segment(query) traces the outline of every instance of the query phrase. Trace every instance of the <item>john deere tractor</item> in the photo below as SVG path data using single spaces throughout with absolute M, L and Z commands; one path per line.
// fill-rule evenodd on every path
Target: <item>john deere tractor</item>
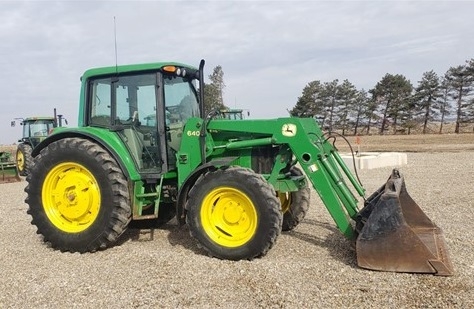
M 58 126 L 62 126 L 63 119 L 62 115 L 56 115 L 56 109 L 54 109 L 54 117 L 38 117 L 18 118 L 23 128 L 22 138 L 17 142 L 19 142 L 16 153 L 16 162 L 18 173 L 22 176 L 26 176 L 30 167 L 34 163 L 31 154 L 33 149 L 52 132 L 52 129 Z M 15 126 L 16 122 L 12 121 L 10 126 Z
M 343 235 L 356 241 L 358 264 L 364 268 L 391 271 L 431 273 L 449 276 L 453 271 L 441 230 L 427 217 L 407 193 L 403 178 L 397 170 L 393 171 L 388 181 L 369 197 L 328 139 L 335 137 L 335 133 L 323 133 L 313 118 L 282 118 L 266 120 L 234 120 L 218 117 L 219 111 L 203 112 L 204 60 L 197 68 L 179 63 L 151 63 L 90 69 L 83 74 L 80 94 L 78 128 L 56 128 L 32 152 L 35 161 L 27 178 L 27 197 L 28 211 L 39 234 L 56 250 L 75 252 L 92 252 L 112 246 L 132 221 L 147 220 L 166 222 L 175 216 L 180 224 L 188 224 L 191 236 L 213 257 L 232 260 L 252 259 L 266 255 L 282 231 L 294 229 L 304 218 L 310 203 L 310 184 L 315 189 Z M 357 195 L 365 201 L 359 208 Z
M 220 112 L 220 118 L 228 119 L 233 120 L 239 120 L 244 119 L 244 111 L 241 109 L 233 109 L 227 108 L 225 109 L 221 109 Z M 249 116 L 249 111 L 247 111 L 247 116 Z

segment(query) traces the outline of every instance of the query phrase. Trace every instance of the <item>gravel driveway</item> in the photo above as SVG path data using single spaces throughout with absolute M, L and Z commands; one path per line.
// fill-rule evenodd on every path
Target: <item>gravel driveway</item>
M 48 248 L 42 241 L 26 212 L 24 188 L 27 182 L 0 185 L 0 308 L 270 308 L 474 308 L 474 175 L 474 151 L 449 153 L 408 153 L 408 166 L 402 167 L 408 191 L 432 220 L 443 229 L 456 273 L 451 277 L 369 271 L 357 267 L 351 243 L 342 236 L 314 191 L 310 210 L 305 220 L 294 231 L 280 235 L 275 247 L 263 258 L 252 261 L 231 262 L 207 257 L 189 237 L 187 229 L 170 224 L 163 229 L 149 230 L 128 229 L 116 247 L 91 254 L 62 253 Z M 360 177 L 369 194 L 383 184 L 390 174 L 390 167 L 360 172 Z

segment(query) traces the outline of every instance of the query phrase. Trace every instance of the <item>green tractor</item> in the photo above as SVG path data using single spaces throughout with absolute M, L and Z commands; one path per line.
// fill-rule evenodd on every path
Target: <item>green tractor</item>
M 50 134 L 55 127 L 62 126 L 63 119 L 62 115 L 56 115 L 56 108 L 54 111 L 54 117 L 38 117 L 18 118 L 23 128 L 22 138 L 17 142 L 19 142 L 16 153 L 16 164 L 18 172 L 21 176 L 26 176 L 33 163 L 33 159 L 31 155 L 33 149 Z M 12 121 L 10 126 L 15 126 L 17 122 Z
M 221 116 L 218 118 L 220 118 L 232 120 L 240 120 L 245 119 L 244 112 L 244 110 L 242 109 L 234 109 L 226 108 L 228 109 L 224 109 L 220 110 L 220 115 L 217 116 Z M 247 112 L 247 116 L 251 115 L 250 114 L 248 110 Z
M 251 259 L 263 256 L 272 248 L 281 232 L 294 229 L 304 218 L 310 203 L 310 184 L 318 193 L 342 234 L 356 242 L 358 264 L 364 268 L 389 271 L 431 273 L 441 275 L 451 275 L 453 271 L 441 230 L 427 217 L 408 195 L 401 175 L 395 169 L 386 184 L 365 200 L 360 210 L 356 196 L 365 197 L 365 191 L 328 140 L 336 135 L 323 132 L 312 118 L 283 118 L 267 120 L 234 120 L 218 118 L 219 111 L 203 112 L 204 60 L 198 68 L 178 63 L 151 63 L 90 69 L 83 74 L 80 95 L 78 127 L 57 129 L 33 149 L 34 163 L 27 178 L 26 197 L 28 211 L 38 232 L 54 249 L 72 252 L 92 252 L 112 246 L 132 221 L 150 220 L 158 225 L 176 217 L 179 223 L 188 225 L 191 236 L 213 257 L 232 260 Z

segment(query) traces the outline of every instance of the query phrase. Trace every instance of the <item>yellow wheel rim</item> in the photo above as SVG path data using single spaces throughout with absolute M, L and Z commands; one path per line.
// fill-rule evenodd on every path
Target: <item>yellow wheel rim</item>
M 278 196 L 281 204 L 282 213 L 286 213 L 290 208 L 291 202 L 291 193 L 287 192 L 288 193 L 282 192 L 278 192 Z
M 45 212 L 51 223 L 60 230 L 70 233 L 76 233 L 84 231 L 94 222 L 98 215 L 101 201 L 101 196 L 99 187 L 95 178 L 89 170 L 80 164 L 69 162 L 56 165 L 46 176 L 42 189 L 42 201 Z
M 219 187 L 207 194 L 203 201 L 200 213 L 202 226 L 210 239 L 219 245 L 227 247 L 238 247 L 248 242 L 254 235 L 256 231 L 258 218 L 256 209 L 252 201 L 246 194 L 239 190 L 228 187 Z
M 23 171 L 24 169 L 25 160 L 24 155 L 22 151 L 17 151 L 16 158 L 17 163 L 17 167 L 19 171 Z

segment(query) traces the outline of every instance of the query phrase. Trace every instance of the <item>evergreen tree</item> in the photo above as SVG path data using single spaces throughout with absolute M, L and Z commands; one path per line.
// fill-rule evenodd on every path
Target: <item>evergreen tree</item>
M 225 87 L 224 78 L 224 73 L 221 66 L 219 65 L 214 68 L 213 73 L 209 77 L 211 83 L 205 85 L 204 89 L 204 93 L 205 113 L 206 114 L 213 110 L 219 110 L 227 108 L 224 104 L 223 95 Z
M 407 133 L 408 135 L 411 134 L 411 130 L 417 127 L 418 126 L 418 122 L 416 118 L 416 103 L 415 99 L 413 95 L 410 95 L 404 99 L 403 104 L 402 102 L 402 107 L 399 112 L 400 117 L 401 121 L 400 126 L 403 128 L 402 131 Z M 394 134 L 396 134 L 396 128 L 394 128 Z
M 381 115 L 381 123 L 380 134 L 383 134 L 388 127 L 389 122 L 391 122 L 393 127 L 394 133 L 396 134 L 399 120 L 404 121 L 411 118 L 410 113 L 410 104 L 409 100 L 413 87 L 410 82 L 402 75 L 392 75 L 387 73 L 371 92 L 373 94 L 375 101 L 380 108 Z
M 338 110 L 338 105 L 340 97 L 339 98 L 339 93 L 338 80 L 336 79 L 331 82 L 326 82 L 323 84 L 322 99 L 322 108 L 324 108 L 324 112 L 322 125 L 329 131 L 333 131 L 335 117 Z
M 450 103 L 449 99 L 450 87 L 448 81 L 444 78 L 441 79 L 440 87 L 441 97 L 439 102 L 440 114 L 440 123 L 439 134 L 441 134 L 442 133 L 445 116 L 449 115 L 450 113 Z
M 296 104 L 294 108 L 290 112 L 290 116 L 301 117 L 311 117 L 318 118 L 324 115 L 321 102 L 321 96 L 322 86 L 320 81 L 312 81 L 307 84 L 303 89 L 302 94 L 298 99 Z
M 355 92 L 355 98 L 352 111 L 350 114 L 350 116 L 353 121 L 354 135 L 357 135 L 359 127 L 369 118 L 370 123 L 370 119 L 367 114 L 369 109 L 369 102 L 368 93 L 363 89 Z
M 217 90 L 217 101 L 218 105 L 223 106 L 224 106 L 224 102 L 223 98 L 224 90 L 226 86 L 224 82 L 224 73 L 221 66 L 217 65 L 214 69 L 212 74 L 208 77 Z
M 426 134 L 428 122 L 433 120 L 438 113 L 440 105 L 438 101 L 442 95 L 439 78 L 434 71 L 424 72 L 421 82 L 420 80 L 415 90 L 414 98 L 415 108 L 421 112 L 421 119 L 423 122 L 423 126 L 422 133 Z
M 338 86 L 338 92 L 337 96 L 338 102 L 337 114 L 336 123 L 335 122 L 336 127 L 342 130 L 342 134 L 345 135 L 346 131 L 350 129 L 350 116 L 355 113 L 353 112 L 356 107 L 357 93 L 355 86 L 346 79 L 342 84 Z
M 368 93 L 370 94 L 370 98 L 367 103 L 367 109 L 365 115 L 367 119 L 367 123 L 366 130 L 367 134 L 370 134 L 370 129 L 371 131 L 372 124 L 376 124 L 380 121 L 381 117 L 377 114 L 377 110 L 379 106 L 377 96 L 375 92 L 375 89 L 371 89 Z
M 466 62 L 467 64 L 466 68 L 467 74 L 471 76 L 471 77 L 474 76 L 474 58 L 471 59 L 467 61 Z
M 446 72 L 445 77 L 451 89 L 449 94 L 451 98 L 455 101 L 456 109 L 456 116 L 455 133 L 460 133 L 460 126 L 470 121 L 470 110 L 473 104 L 473 100 L 469 98 L 469 97 L 473 90 L 473 83 L 474 79 L 470 71 L 470 66 L 466 65 L 461 65 L 456 67 L 452 67 Z
M 470 98 L 469 103 L 467 109 L 467 116 L 469 120 L 469 122 L 474 123 L 474 98 Z M 474 83 L 474 58 L 470 59 L 472 60 L 467 61 L 467 72 L 471 79 L 473 85 Z M 474 125 L 473 127 L 473 133 L 474 131 Z

